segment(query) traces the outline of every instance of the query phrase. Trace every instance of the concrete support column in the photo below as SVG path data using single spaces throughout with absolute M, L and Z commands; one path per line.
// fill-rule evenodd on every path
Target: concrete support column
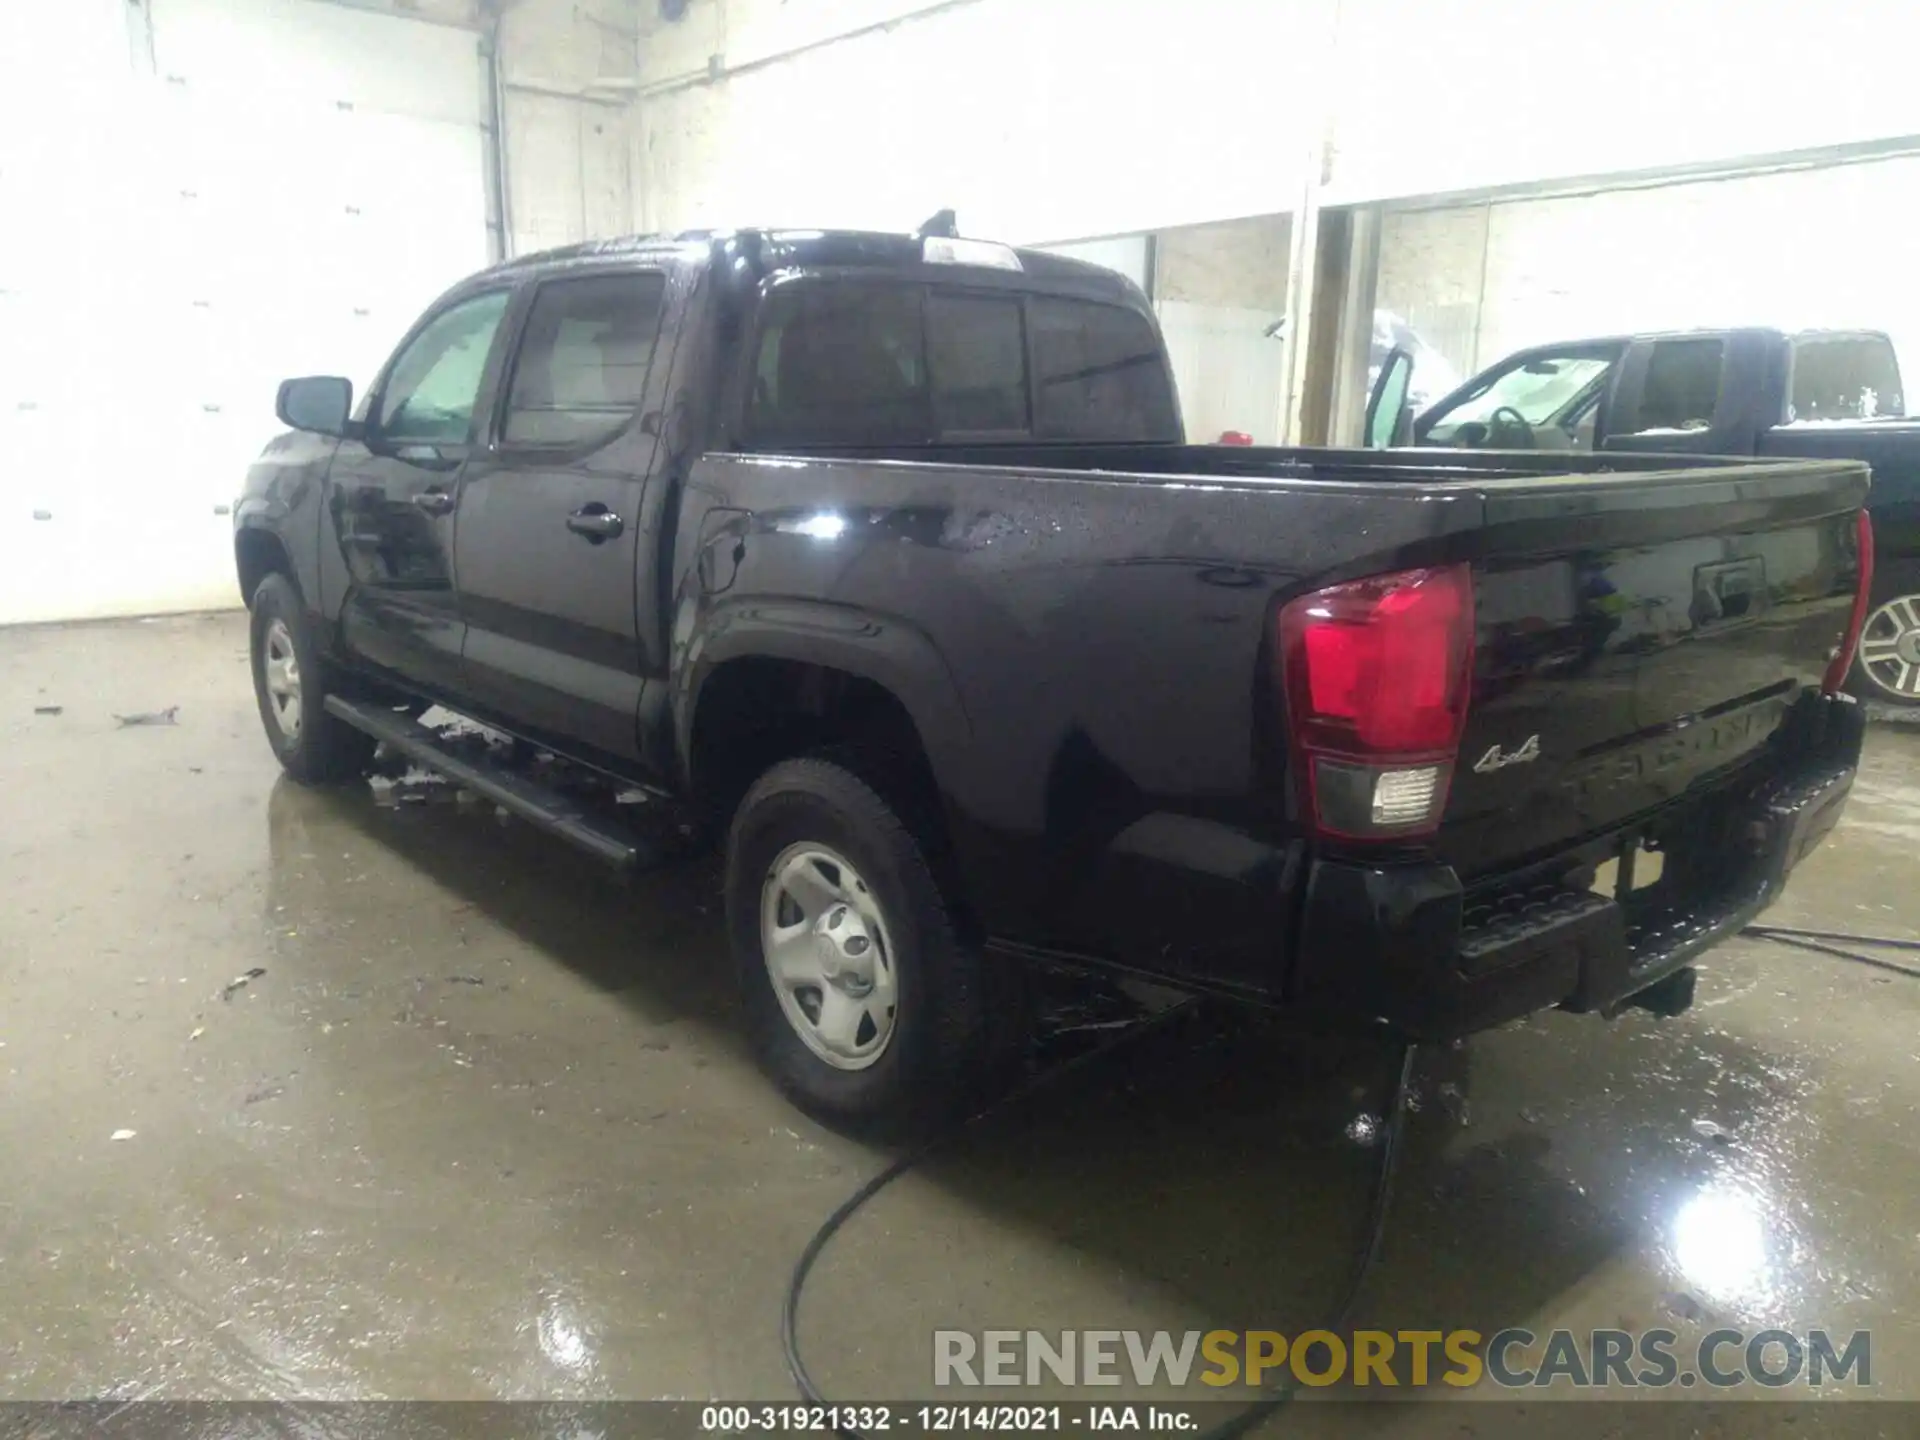
M 1331 414 L 1327 443 L 1339 446 L 1362 445 L 1365 410 L 1369 397 L 1373 323 L 1376 308 L 1381 247 L 1382 219 L 1380 207 L 1368 206 L 1347 210 L 1347 251 L 1343 290 L 1339 300 L 1338 340 L 1333 348 Z

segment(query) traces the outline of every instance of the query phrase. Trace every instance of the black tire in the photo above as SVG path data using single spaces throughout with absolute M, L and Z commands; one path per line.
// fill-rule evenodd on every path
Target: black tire
M 251 667 L 258 706 L 267 739 L 284 769 L 295 779 L 308 784 L 335 783 L 364 775 L 377 742 L 324 710 L 328 674 L 315 646 L 306 607 L 293 583 L 282 573 L 266 575 L 255 592 L 251 608 Z M 290 642 L 299 678 L 296 703 L 297 725 L 290 731 L 280 720 L 281 707 L 270 688 L 268 677 L 270 647 L 282 648 Z
M 825 759 L 783 761 L 762 775 L 742 800 L 731 824 L 726 855 L 726 904 L 730 939 L 741 982 L 747 1027 L 762 1065 L 795 1103 L 822 1123 L 862 1133 L 901 1138 L 956 1115 L 1009 1076 L 1023 1052 L 1028 1013 L 1011 963 L 963 945 L 922 845 L 884 798 L 849 769 Z M 860 1069 L 837 1068 L 814 1051 L 787 1015 L 762 951 L 762 893 L 778 859 L 799 845 L 819 845 L 844 857 L 864 881 L 883 918 L 896 990 L 891 1033 L 878 1057 Z
M 1920 655 L 1920 630 L 1905 621 L 1920 620 L 1920 562 L 1884 559 L 1876 574 L 1862 638 L 1864 652 L 1857 654 L 1845 686 L 1855 697 L 1890 707 L 1909 708 L 1920 707 L 1920 675 L 1912 666 L 1904 671 L 1886 659 L 1877 664 L 1878 675 L 1868 669 L 1864 647 L 1869 638 L 1883 640 L 1906 630 L 1904 645 L 1908 653 Z M 1894 687 L 1904 674 L 1908 687 L 1905 692 Z

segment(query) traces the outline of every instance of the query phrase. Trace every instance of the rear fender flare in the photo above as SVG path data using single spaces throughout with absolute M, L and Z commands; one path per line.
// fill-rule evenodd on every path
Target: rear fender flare
M 897 698 L 914 724 L 937 780 L 944 789 L 971 737 L 971 725 L 956 681 L 930 636 L 901 619 L 819 601 L 745 599 L 710 611 L 703 626 L 689 644 L 674 698 L 674 730 L 683 784 L 692 789 L 692 745 L 702 692 L 708 679 L 729 662 L 749 658 L 779 659 L 821 666 L 869 680 Z

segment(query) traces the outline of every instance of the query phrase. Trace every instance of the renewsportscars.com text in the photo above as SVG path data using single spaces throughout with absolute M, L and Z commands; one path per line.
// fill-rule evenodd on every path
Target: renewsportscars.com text
M 1468 1388 L 1486 1382 L 1502 1388 L 1627 1388 L 1850 1385 L 1863 1388 L 1872 1384 L 1871 1333 L 1719 1329 L 1686 1346 L 1674 1330 L 1554 1330 L 1541 1335 L 1517 1326 L 1485 1335 L 1475 1330 L 1359 1330 L 1343 1334 L 1317 1329 L 1290 1335 L 1276 1331 L 935 1331 L 932 1378 L 937 1387 L 1099 1386 L 1172 1387 L 1388 1386 Z

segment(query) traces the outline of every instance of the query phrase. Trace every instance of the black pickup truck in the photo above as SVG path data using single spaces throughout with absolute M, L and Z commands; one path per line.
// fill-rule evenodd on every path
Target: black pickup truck
M 727 919 L 754 1038 L 772 1073 L 815 1114 L 845 1122 L 896 1122 L 948 1107 L 1018 1054 L 1030 965 L 1084 966 L 1429 1036 L 1465 1034 L 1541 1008 L 1678 1010 L 1691 995 L 1691 958 L 1755 914 L 1840 813 L 1861 745 L 1860 707 L 1840 694 L 1872 557 L 1861 464 L 1188 447 L 1153 313 L 1131 283 L 1085 263 L 938 234 L 735 232 L 599 243 L 508 262 L 457 285 L 419 321 L 356 407 L 341 378 L 288 380 L 277 409 L 289 427 L 252 469 L 236 517 L 237 574 L 251 610 L 253 672 L 266 735 L 288 772 L 313 783 L 360 774 L 380 741 L 619 866 L 640 864 L 648 848 L 616 811 L 542 780 L 553 761 L 651 791 L 726 837 Z M 433 703 L 509 737 L 479 755 L 419 721 Z
M 1619 453 L 1658 453 L 1860 460 L 1871 465 L 1876 555 L 1875 586 L 1850 687 L 1859 696 L 1902 706 L 1920 706 L 1920 420 L 1906 418 L 1901 371 L 1890 338 L 1881 332 L 1748 328 L 1594 338 L 1531 348 L 1509 356 L 1437 401 L 1411 424 L 1411 442 L 1418 445 Z

